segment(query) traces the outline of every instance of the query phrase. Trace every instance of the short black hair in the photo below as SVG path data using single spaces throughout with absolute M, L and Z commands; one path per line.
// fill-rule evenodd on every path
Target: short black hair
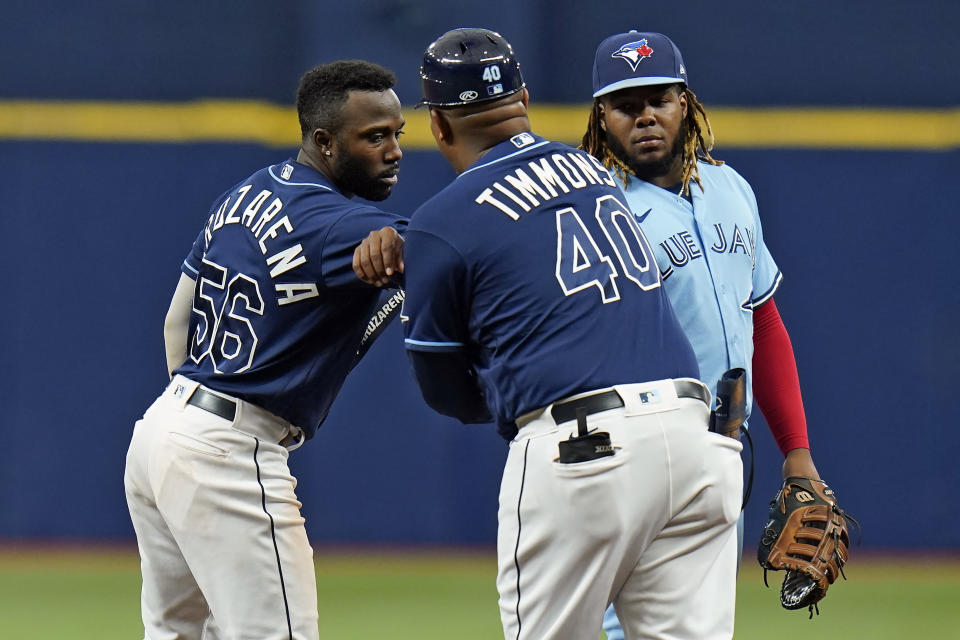
M 304 74 L 299 83 L 296 104 L 302 136 L 306 137 L 320 127 L 333 133 L 339 128 L 341 108 L 348 98 L 348 92 L 352 90 L 381 92 L 392 88 L 396 82 L 396 77 L 391 71 L 377 64 L 361 60 L 341 60 L 319 65 Z

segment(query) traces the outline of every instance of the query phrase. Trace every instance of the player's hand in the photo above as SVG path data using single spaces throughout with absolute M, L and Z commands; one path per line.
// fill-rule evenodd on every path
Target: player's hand
M 788 451 L 782 469 L 782 474 L 784 479 L 791 477 L 799 477 L 819 480 L 820 477 L 814 464 L 809 449 L 805 448 L 797 448 Z
M 355 250 L 352 265 L 355 273 L 359 279 L 369 284 L 380 287 L 388 285 L 393 274 L 404 272 L 403 253 L 403 239 L 393 227 L 388 226 L 371 232 Z

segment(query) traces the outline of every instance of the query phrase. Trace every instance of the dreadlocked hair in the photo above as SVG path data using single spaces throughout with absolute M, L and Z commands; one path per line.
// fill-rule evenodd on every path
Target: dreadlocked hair
M 682 157 L 682 193 L 690 194 L 690 180 L 694 181 L 703 189 L 697 166 L 697 161 L 703 161 L 713 165 L 723 165 L 723 161 L 714 160 L 710 153 L 714 145 L 714 136 L 705 110 L 692 90 L 685 86 L 681 90 L 686 97 L 688 108 L 681 127 L 681 133 L 684 137 Z M 600 98 L 596 98 L 591 111 L 586 131 L 578 147 L 597 158 L 608 169 L 614 171 L 623 183 L 627 185 L 630 176 L 634 176 L 633 171 L 610 150 L 606 143 L 606 135 L 600 124 Z

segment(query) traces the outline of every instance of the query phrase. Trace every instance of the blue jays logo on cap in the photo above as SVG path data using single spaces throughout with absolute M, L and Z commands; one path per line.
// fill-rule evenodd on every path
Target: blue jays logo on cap
M 637 41 L 625 44 L 611 54 L 611 57 L 623 59 L 630 65 L 632 70 L 635 71 L 642 60 L 651 56 L 654 51 L 648 44 L 648 39 L 642 39 Z
M 687 75 L 679 49 L 667 36 L 659 33 L 632 31 L 613 35 L 603 40 L 597 48 L 593 68 L 593 96 L 598 97 L 627 88 L 664 84 L 687 83 Z

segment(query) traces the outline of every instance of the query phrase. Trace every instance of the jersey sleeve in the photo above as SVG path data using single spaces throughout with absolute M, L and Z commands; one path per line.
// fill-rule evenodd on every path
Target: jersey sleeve
M 196 239 L 190 251 L 181 265 L 181 272 L 194 280 L 198 278 L 205 249 L 204 230 L 201 230 Z
M 402 317 L 404 321 L 405 347 L 412 351 L 459 351 L 465 349 L 469 343 L 468 328 L 468 297 L 470 289 L 467 279 L 467 268 L 463 257 L 446 241 L 428 232 L 410 229 L 405 236 L 404 259 L 405 265 L 406 295 Z
M 475 424 L 492 422 L 493 417 L 487 404 L 485 396 L 468 356 L 462 352 L 408 350 L 408 354 L 421 392 L 427 404 L 439 413 L 457 418 L 464 424 Z
M 321 273 L 325 286 L 332 288 L 339 288 L 355 286 L 368 288 L 371 286 L 359 280 L 353 271 L 352 262 L 355 249 L 370 232 L 390 225 L 402 235 L 406 232 L 408 222 L 406 218 L 371 207 L 360 207 L 349 211 L 333 224 L 327 235 L 323 245 Z
M 751 306 L 755 308 L 761 305 L 772 297 L 776 291 L 782 279 L 782 275 L 769 250 L 765 243 L 756 198 L 751 188 L 744 182 L 748 193 L 754 221 L 755 237 L 753 279 L 753 292 L 751 298 Z

